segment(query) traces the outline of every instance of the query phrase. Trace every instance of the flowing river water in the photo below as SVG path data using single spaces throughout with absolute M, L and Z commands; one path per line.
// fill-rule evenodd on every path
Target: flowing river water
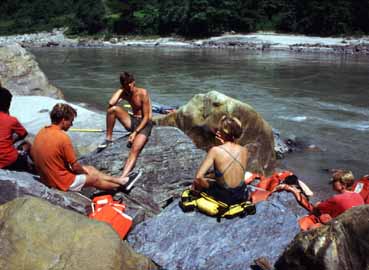
M 199 49 L 177 48 L 140 48 L 127 47 L 123 48 L 41 48 L 32 50 L 51 83 L 62 89 L 68 101 L 87 104 L 103 111 L 112 92 L 119 87 L 119 72 L 129 71 L 135 74 L 137 85 L 148 89 L 154 102 L 170 105 L 183 105 L 195 94 L 216 90 L 253 106 L 272 126 L 280 131 L 283 137 L 297 138 L 311 145 L 315 145 L 319 150 L 292 153 L 281 162 L 281 166 L 292 170 L 315 190 L 321 193 L 331 193 L 330 188 L 327 184 L 329 175 L 325 169 L 334 168 L 343 168 L 352 169 L 356 177 L 369 173 L 369 56 L 356 56 L 320 54 L 301 54 L 282 51 L 272 52 L 249 51 L 242 49 Z

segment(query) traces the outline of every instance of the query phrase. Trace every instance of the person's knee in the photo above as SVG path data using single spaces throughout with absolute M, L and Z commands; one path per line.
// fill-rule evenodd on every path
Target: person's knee
M 86 171 L 88 175 L 91 175 L 96 174 L 97 170 L 95 167 L 89 165 L 86 165 L 82 166 L 85 171 Z
M 110 115 L 115 113 L 115 106 L 113 106 L 107 109 L 107 114 L 111 114 Z
M 95 174 L 87 174 L 86 177 L 86 185 L 89 186 L 96 186 L 96 184 L 97 184 L 99 180 L 97 175 Z

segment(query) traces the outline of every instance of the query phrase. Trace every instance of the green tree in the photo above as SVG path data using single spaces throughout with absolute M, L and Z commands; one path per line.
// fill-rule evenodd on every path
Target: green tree
M 70 33 L 83 33 L 94 34 L 104 29 L 105 27 L 104 19 L 105 13 L 105 9 L 103 4 L 101 0 L 77 0 L 75 4 L 75 10 L 74 17 L 71 23 L 70 28 Z

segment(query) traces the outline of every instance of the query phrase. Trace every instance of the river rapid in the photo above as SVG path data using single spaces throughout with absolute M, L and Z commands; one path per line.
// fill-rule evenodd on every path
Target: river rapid
M 295 138 L 317 148 L 293 153 L 279 163 L 281 167 L 293 170 L 302 179 L 309 183 L 313 190 L 324 197 L 331 192 L 328 182 L 329 177 L 327 169 L 334 168 L 343 168 L 352 169 L 356 177 L 369 173 L 369 56 L 293 53 L 282 51 L 263 52 L 240 49 L 142 48 L 127 47 L 123 48 L 35 48 L 31 50 L 52 84 L 60 88 L 68 101 L 87 104 L 92 107 L 103 110 L 113 91 L 119 87 L 119 72 L 128 71 L 135 74 L 137 85 L 149 89 L 153 101 L 169 105 L 183 105 L 195 94 L 216 90 L 253 106 L 272 126 L 280 131 L 283 137 Z

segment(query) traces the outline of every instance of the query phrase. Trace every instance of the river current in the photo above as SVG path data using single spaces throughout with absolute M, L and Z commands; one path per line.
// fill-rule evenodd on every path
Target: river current
M 176 48 L 47 48 L 31 49 L 50 82 L 62 90 L 68 101 L 87 104 L 98 109 L 104 109 L 113 91 L 119 87 L 119 72 L 128 71 L 135 74 L 137 85 L 148 89 L 154 102 L 170 105 L 183 105 L 196 94 L 216 90 L 253 106 L 272 126 L 280 131 L 283 137 L 296 138 L 320 149 L 290 154 L 280 165 L 292 170 L 319 192 L 330 193 L 330 188 L 327 184 L 329 176 L 326 170 L 330 168 L 343 168 L 352 169 L 356 177 L 369 173 L 369 56 L 347 56 L 320 54 L 303 54 L 284 52 L 270 52 L 250 51 L 242 49 L 198 49 Z

